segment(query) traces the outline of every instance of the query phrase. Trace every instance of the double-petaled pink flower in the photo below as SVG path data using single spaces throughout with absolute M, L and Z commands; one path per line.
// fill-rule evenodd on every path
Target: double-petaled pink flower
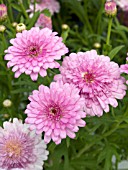
M 125 93 L 126 87 L 124 84 L 125 80 L 124 78 L 120 76 L 120 70 L 118 65 L 114 62 L 110 61 L 110 58 L 106 56 L 101 55 L 99 56 L 95 50 L 90 50 L 92 51 L 85 52 L 71 53 L 70 56 L 65 57 L 61 67 L 60 68 L 60 73 L 62 74 L 55 76 L 55 80 L 61 80 L 65 83 L 69 83 L 74 84 L 78 89 L 79 87 L 81 98 L 82 96 L 85 100 L 85 111 L 88 115 L 93 116 L 95 115 L 100 116 L 104 113 L 102 111 L 109 112 L 109 104 L 113 106 L 113 107 L 117 107 L 118 103 L 116 99 L 121 99 L 124 97 Z
M 29 96 L 30 104 L 27 105 L 27 109 L 25 111 L 26 115 L 27 113 L 26 123 L 30 124 L 30 128 L 31 130 L 36 129 L 36 133 L 39 134 L 43 132 L 44 132 L 44 142 L 49 143 L 51 139 L 57 144 L 61 143 L 61 139 L 65 139 L 67 135 L 71 138 L 75 138 L 75 133 L 80 129 L 77 127 L 84 127 L 85 125 L 85 121 L 80 118 L 82 118 L 86 117 L 85 112 L 83 112 L 83 109 L 84 101 L 79 95 L 79 90 L 73 85 L 69 85 L 68 83 L 64 84 L 61 82 L 53 82 L 50 84 L 50 88 L 46 87 L 47 86 L 41 85 L 39 86 L 39 90 L 34 90 L 31 96 Z
M 34 27 L 29 30 L 25 30 L 21 33 L 17 33 L 15 38 L 10 40 L 11 46 L 4 52 L 8 53 L 6 54 L 4 59 L 9 61 L 7 64 L 8 67 L 13 67 L 12 70 L 15 74 L 15 78 L 19 77 L 22 73 L 24 73 L 30 76 L 33 81 L 36 81 L 38 77 L 38 73 L 43 77 L 47 75 L 47 71 L 45 71 L 49 68 L 57 68 L 59 67 L 59 63 L 54 60 L 60 60 L 62 55 L 63 55 L 69 51 L 62 41 L 62 38 L 57 36 L 56 37 L 57 33 L 47 28 L 44 28 L 40 30 L 38 27 Z
M 42 170 L 42 166 L 44 162 L 44 160 L 47 160 L 48 151 L 46 149 L 46 145 L 42 139 L 41 140 L 41 135 L 34 134 L 36 133 L 31 131 L 30 131 L 27 124 L 24 124 L 16 118 L 14 118 L 13 121 L 13 123 L 9 122 L 4 122 L 3 127 L 4 128 L 0 128 L 0 169 L 5 170 Z

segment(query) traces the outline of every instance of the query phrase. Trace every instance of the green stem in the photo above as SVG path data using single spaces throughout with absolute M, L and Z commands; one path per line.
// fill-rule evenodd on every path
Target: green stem
M 24 15 L 27 20 L 29 18 L 25 8 L 24 7 L 23 2 L 22 4 L 21 0 L 17 0 L 19 1 L 19 4 Z
M 91 143 L 92 144 L 87 145 L 79 151 L 79 152 L 76 157 L 78 158 L 79 157 L 85 152 L 89 149 L 99 141 L 106 137 L 110 135 L 117 130 L 119 126 L 122 122 L 122 119 L 121 122 L 117 123 L 115 127 L 109 131 L 107 132 L 102 136 L 96 140 Z
M 120 128 L 120 125 L 125 119 L 122 118 L 115 126 L 114 128 L 109 131 L 108 131 L 102 136 L 96 140 L 91 143 L 92 144 L 87 145 L 79 151 L 79 152 L 76 157 L 78 158 L 79 157 L 85 152 L 89 149 L 99 141 L 110 135 L 116 131 L 116 130 Z M 128 106 L 124 114 L 125 117 L 128 113 Z
M 36 7 L 36 0 L 34 0 L 34 13 L 35 15 Z
M 109 18 L 108 29 L 107 37 L 106 42 L 107 45 L 109 45 L 110 41 L 109 43 L 110 39 L 111 32 L 112 22 L 113 18 Z

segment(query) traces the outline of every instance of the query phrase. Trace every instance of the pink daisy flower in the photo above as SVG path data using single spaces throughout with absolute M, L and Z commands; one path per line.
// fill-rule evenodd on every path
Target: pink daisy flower
M 120 70 L 118 65 L 114 62 L 110 62 L 110 61 L 109 57 L 101 55 L 99 56 L 95 50 L 92 50 L 87 52 L 71 53 L 69 57 L 65 57 L 61 67 L 60 68 L 60 73 L 62 74 L 55 76 L 55 80 L 63 80 L 64 84 L 66 82 L 74 84 L 76 87 L 80 89 L 80 95 L 85 98 L 85 111 L 88 115 L 93 116 L 98 115 L 96 116 L 101 116 L 103 113 L 103 109 L 105 112 L 109 112 L 109 104 L 113 106 L 113 107 L 117 107 L 118 104 L 116 99 L 121 99 L 124 97 L 125 93 L 126 87 L 124 84 L 125 80 L 124 78 L 120 76 Z
M 46 149 L 46 145 L 42 139 L 41 140 L 41 135 L 36 135 L 35 132 L 30 131 L 27 124 L 24 124 L 16 118 L 14 118 L 13 121 L 13 123 L 9 122 L 4 122 L 3 127 L 5 128 L 0 128 L 0 168 L 3 170 L 28 170 L 42 170 L 42 166 L 44 162 L 44 160 L 47 160 L 48 151 Z
M 10 40 L 10 43 L 14 46 L 10 46 L 5 52 L 9 54 L 6 54 L 4 59 L 6 60 L 10 60 L 7 64 L 8 68 L 13 66 L 12 71 L 15 72 L 15 78 L 17 78 L 23 73 L 30 75 L 31 79 L 34 81 L 36 81 L 38 77 L 38 73 L 43 77 L 47 75 L 46 69 L 51 68 L 59 68 L 59 64 L 54 60 L 58 60 L 62 58 L 60 57 L 69 51 L 62 41 L 62 38 L 61 38 L 55 35 L 58 34 L 47 28 L 44 28 L 40 30 L 38 27 L 34 27 L 29 30 L 30 31 L 25 30 L 21 33 L 17 33 L 15 38 Z
M 46 27 L 50 29 L 52 29 L 52 22 L 51 18 L 44 15 L 45 14 L 40 14 L 40 15 L 35 25 L 37 27 L 43 28 Z
M 36 129 L 36 133 L 39 134 L 43 132 L 44 132 L 44 142 L 49 143 L 51 139 L 57 144 L 61 143 L 61 139 L 66 138 L 67 135 L 71 138 L 75 138 L 75 133 L 79 130 L 78 126 L 80 127 L 84 127 L 86 122 L 81 119 L 82 118 L 86 117 L 85 112 L 83 112 L 83 107 L 84 101 L 79 95 L 79 90 L 73 85 L 69 85 L 68 83 L 64 84 L 61 82 L 53 82 L 50 84 L 50 88 L 46 87 L 47 86 L 41 85 L 39 86 L 39 90 L 34 90 L 32 95 L 28 98 L 31 102 L 27 105 L 27 109 L 25 111 L 28 117 L 25 119 L 26 123 L 30 124 L 30 128 L 31 130 Z

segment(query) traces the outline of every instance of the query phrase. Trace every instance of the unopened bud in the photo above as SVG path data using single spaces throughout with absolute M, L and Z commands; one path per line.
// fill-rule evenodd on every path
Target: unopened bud
M 116 3 L 113 1 L 107 1 L 105 4 L 105 9 L 106 15 L 112 17 L 116 15 L 117 11 Z
M 7 17 L 7 9 L 6 5 L 2 4 L 0 4 L 0 21 L 4 21 Z
M 62 27 L 63 30 L 66 30 L 70 27 L 66 24 L 63 24 Z
M 101 48 L 101 44 L 97 42 L 96 43 L 95 42 L 93 46 L 98 49 L 99 48 Z
M 18 32 L 23 32 L 21 31 L 26 30 L 26 28 L 25 24 L 21 23 L 19 23 L 18 25 L 17 23 L 16 30 Z
M 11 100 L 7 99 L 3 101 L 3 106 L 6 107 L 10 107 L 12 104 Z
M 13 22 L 12 25 L 14 27 L 18 26 L 17 25 L 17 22 Z
M 6 29 L 7 28 L 3 25 L 0 25 L 0 32 L 3 33 Z
M 4 114 L 3 117 L 5 118 L 9 118 L 9 115 L 8 114 Z

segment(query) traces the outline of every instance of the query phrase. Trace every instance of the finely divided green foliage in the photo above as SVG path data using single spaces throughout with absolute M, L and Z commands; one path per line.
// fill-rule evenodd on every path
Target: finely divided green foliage
M 126 160 L 128 156 L 128 92 L 124 99 L 120 101 L 117 108 L 110 107 L 110 112 L 105 114 L 101 117 L 88 117 L 85 119 L 87 123 L 86 128 L 81 128 L 74 140 L 67 138 L 63 140 L 61 144 L 56 146 L 52 141 L 48 146 L 50 153 L 48 161 L 44 165 L 44 170 L 117 170 L 118 164 L 121 160 Z M 105 0 L 84 0 L 80 1 L 74 0 L 60 0 L 61 8 L 60 13 L 56 14 L 52 16 L 53 26 L 53 30 L 54 30 L 64 37 L 64 41 L 71 52 L 85 51 L 96 48 L 93 43 L 97 42 L 101 44 L 101 48 L 96 49 L 100 55 L 104 53 L 110 57 L 110 59 L 116 61 L 119 65 L 125 63 L 127 48 L 128 50 L 128 28 L 122 24 L 116 17 L 113 19 L 111 36 L 110 42 L 110 46 L 106 46 L 105 44 L 107 33 L 108 18 L 104 15 L 104 6 Z M 5 54 L 4 51 L 10 45 L 9 40 L 15 37 L 16 33 L 15 29 L 11 23 L 14 22 L 23 22 L 29 30 L 35 23 L 39 16 L 40 12 L 36 12 L 31 19 L 26 11 L 29 8 L 30 0 L 23 0 L 23 4 L 20 0 L 2 0 L 0 3 L 5 3 L 8 7 L 8 19 L 4 22 L 0 24 L 6 25 L 6 30 L 4 33 L 0 33 L 0 126 L 2 126 L 3 122 L 12 117 L 17 117 L 24 120 L 26 116 L 24 112 L 28 103 L 28 97 L 32 91 L 38 89 L 39 84 L 43 84 L 49 86 L 52 81 L 55 74 L 59 73 L 58 69 L 48 70 L 48 76 L 43 78 L 39 77 L 38 81 L 34 82 L 26 75 L 21 75 L 18 79 L 14 79 L 14 75 L 11 70 L 7 68 L 6 63 L 3 58 Z M 3 101 L 8 98 L 12 101 L 12 106 L 8 108 L 3 107 Z M 68 32 L 63 31 L 61 27 L 62 24 L 68 24 L 69 26 Z M 49 16 L 51 14 L 47 10 L 42 12 Z M 116 161 L 112 163 L 112 157 L 116 156 Z M 127 79 L 128 77 L 124 75 Z

